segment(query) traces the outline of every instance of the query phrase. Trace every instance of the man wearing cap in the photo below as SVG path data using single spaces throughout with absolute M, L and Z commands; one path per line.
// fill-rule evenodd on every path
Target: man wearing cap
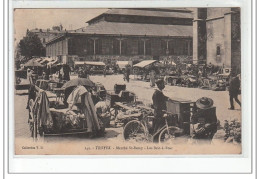
M 228 109 L 233 110 L 234 110 L 234 104 L 233 99 L 235 99 L 235 100 L 241 107 L 241 103 L 238 99 L 239 90 L 240 86 L 240 81 L 238 76 L 236 76 L 234 72 L 231 72 L 232 76 L 233 76 L 230 81 L 229 93 L 230 99 L 230 108 Z
M 163 121 L 163 117 L 164 113 L 163 110 L 166 110 L 166 102 L 168 99 L 169 98 L 165 96 L 162 91 L 165 87 L 164 82 L 161 78 L 160 80 L 156 81 L 156 86 L 157 84 L 158 89 L 156 89 L 152 97 L 154 110 L 154 116 L 155 118 L 153 122 L 153 132 L 156 133 L 158 129 L 164 125 L 165 123 L 164 119 Z

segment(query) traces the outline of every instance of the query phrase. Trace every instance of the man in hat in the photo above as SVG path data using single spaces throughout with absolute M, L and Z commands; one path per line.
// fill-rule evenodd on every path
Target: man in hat
M 168 99 L 169 98 L 165 96 L 162 91 L 165 87 L 164 82 L 161 78 L 160 80 L 156 81 L 156 86 L 157 84 L 158 89 L 156 89 L 152 97 L 154 110 L 154 116 L 155 118 L 153 122 L 153 132 L 156 133 L 158 129 L 160 129 L 165 123 L 165 121 L 163 119 L 164 112 L 162 111 L 166 110 L 166 102 Z
M 209 98 L 205 97 L 199 98 L 196 102 L 197 111 L 194 113 L 191 119 L 193 126 L 193 130 L 192 137 L 198 139 L 207 139 L 211 140 L 216 132 L 217 130 L 217 122 L 216 109 L 217 108 L 213 107 L 213 100 Z
M 238 99 L 238 95 L 240 91 L 239 89 L 240 87 L 240 81 L 238 76 L 235 76 L 237 75 L 233 72 L 231 72 L 231 77 L 232 75 L 230 82 L 229 90 L 230 102 L 230 106 L 229 110 L 234 110 L 234 104 L 233 100 L 234 98 L 236 102 L 241 106 L 241 102 Z

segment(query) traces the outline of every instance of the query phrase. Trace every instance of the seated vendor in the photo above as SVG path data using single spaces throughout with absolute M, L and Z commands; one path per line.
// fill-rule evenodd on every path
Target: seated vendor
M 191 120 L 193 125 L 193 138 L 200 139 L 212 139 L 217 130 L 217 124 L 216 109 L 217 108 L 213 107 L 213 100 L 204 96 L 196 101 L 197 112 L 193 115 Z

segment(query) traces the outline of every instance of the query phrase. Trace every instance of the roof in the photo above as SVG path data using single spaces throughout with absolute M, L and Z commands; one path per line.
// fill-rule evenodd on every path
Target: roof
M 137 16 L 162 17 L 181 18 L 193 18 L 193 15 L 190 13 L 191 11 L 187 9 L 183 8 L 174 8 L 168 9 L 148 8 L 150 9 L 144 8 L 139 8 L 125 9 L 115 8 L 109 10 L 94 18 L 93 18 L 86 22 L 89 23 L 90 23 L 101 17 L 105 15 L 122 15 Z
M 111 9 L 104 13 L 105 14 L 110 14 L 127 15 L 145 16 L 163 17 L 169 17 L 186 18 L 193 18 L 191 13 L 183 12 L 177 11 L 179 12 L 171 11 L 165 11 L 153 10 L 149 9 L 149 10 L 127 9 Z
M 105 66 L 105 63 L 101 62 L 89 61 L 75 61 L 75 65 L 85 65 L 83 64 L 90 65 L 103 66 Z
M 134 67 L 138 67 L 143 68 L 151 64 L 156 62 L 156 60 L 143 60 L 145 61 L 141 61 L 140 63 L 134 65 Z
M 171 25 L 149 24 L 143 24 L 131 23 L 127 23 L 109 22 L 103 21 L 101 22 L 84 27 L 86 28 L 79 29 L 73 32 L 70 32 L 70 34 L 76 33 L 83 34 L 91 34 L 112 35 L 134 35 L 141 36 L 145 35 L 150 36 L 168 36 L 177 37 L 175 36 L 182 37 L 192 37 L 193 33 L 193 31 L 192 26 L 180 25 Z
M 35 33 L 39 32 L 44 33 L 48 32 L 51 33 L 65 33 L 66 31 L 61 30 L 63 31 L 54 30 L 40 29 L 34 29 L 30 30 L 30 32 L 34 32 Z

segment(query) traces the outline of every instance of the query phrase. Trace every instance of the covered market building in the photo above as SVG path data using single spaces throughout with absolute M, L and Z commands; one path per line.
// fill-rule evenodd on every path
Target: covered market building
M 97 61 L 114 60 L 125 60 L 140 61 L 146 59 L 154 59 L 158 60 L 167 58 L 172 59 L 180 58 L 191 59 L 193 54 L 192 47 L 193 42 L 192 41 L 193 31 L 192 24 L 193 16 L 191 11 L 183 8 L 159 9 L 140 9 L 110 9 L 106 12 L 88 21 L 87 20 L 88 26 L 63 34 L 53 39 L 46 43 L 46 55 L 51 57 L 62 56 L 62 58 L 71 58 L 77 56 L 82 61 L 89 61 L 93 60 Z

